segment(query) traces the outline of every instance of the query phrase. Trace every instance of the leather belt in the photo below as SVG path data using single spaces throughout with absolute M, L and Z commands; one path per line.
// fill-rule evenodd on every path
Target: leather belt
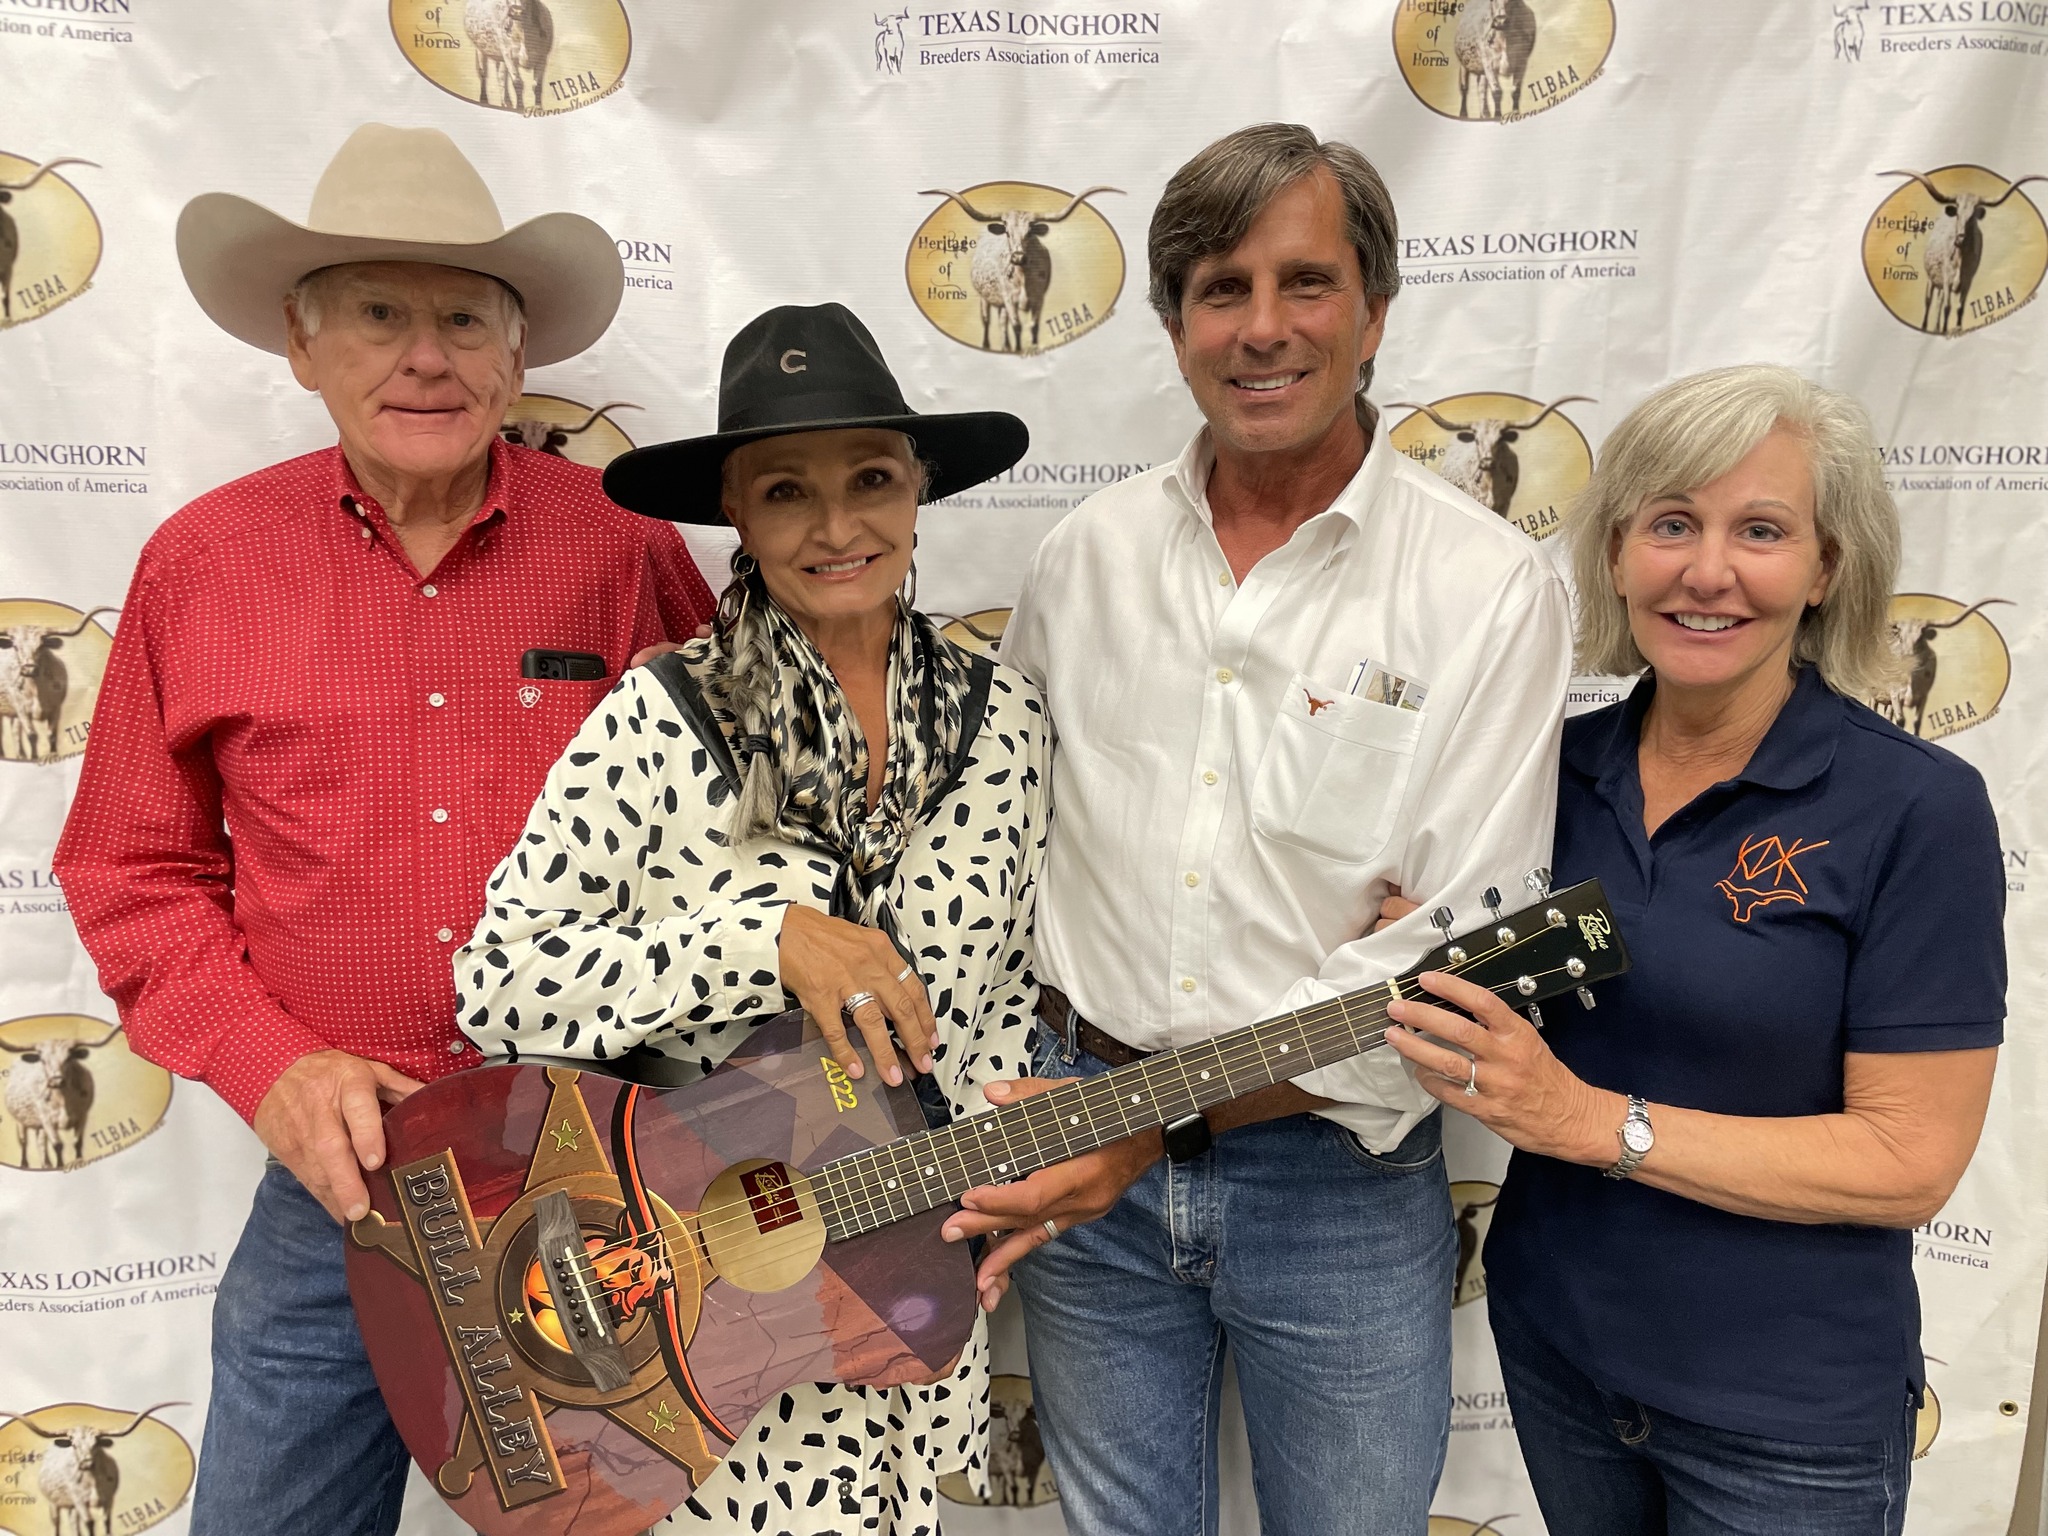
M 1136 1049 L 1108 1035 L 1079 1015 L 1063 992 L 1056 988 L 1042 984 L 1037 1006 L 1038 1017 L 1046 1027 L 1062 1038 L 1070 1049 L 1084 1050 L 1114 1067 L 1127 1065 L 1156 1053 Z

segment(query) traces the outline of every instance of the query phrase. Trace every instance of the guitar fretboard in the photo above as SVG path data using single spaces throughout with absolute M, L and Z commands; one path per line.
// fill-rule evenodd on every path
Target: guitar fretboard
M 1383 1044 L 1387 1004 L 1407 979 L 1398 978 L 1190 1046 L 1152 1056 L 1094 1077 L 1074 1080 L 1008 1107 L 838 1158 L 809 1176 L 831 1240 L 851 1237 L 930 1210 L 975 1187 L 1009 1182 L 1107 1144 L 1356 1055 Z

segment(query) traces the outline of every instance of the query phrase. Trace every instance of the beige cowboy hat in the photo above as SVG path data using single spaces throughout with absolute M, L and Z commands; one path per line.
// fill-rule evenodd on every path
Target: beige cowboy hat
M 204 193 L 184 206 L 175 237 L 182 271 L 202 310 L 231 335 L 274 354 L 287 351 L 282 299 L 309 272 L 339 263 L 385 261 L 429 263 L 480 272 L 504 282 L 522 296 L 527 318 L 526 365 L 536 367 L 564 360 L 590 347 L 611 324 L 623 292 L 623 264 L 610 236 L 594 221 L 570 212 L 545 213 L 508 231 L 482 178 L 447 135 L 436 129 L 365 124 L 352 133 L 318 180 L 305 225 L 296 224 L 247 199 L 225 193 Z

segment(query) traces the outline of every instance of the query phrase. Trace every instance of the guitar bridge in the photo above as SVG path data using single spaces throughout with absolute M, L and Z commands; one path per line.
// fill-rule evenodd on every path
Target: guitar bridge
M 584 1237 L 569 1193 L 558 1189 L 540 1197 L 534 1204 L 537 1245 L 536 1257 L 572 1356 L 581 1364 L 596 1387 L 607 1392 L 625 1388 L 633 1374 L 620 1346 L 605 1289 L 590 1265 Z

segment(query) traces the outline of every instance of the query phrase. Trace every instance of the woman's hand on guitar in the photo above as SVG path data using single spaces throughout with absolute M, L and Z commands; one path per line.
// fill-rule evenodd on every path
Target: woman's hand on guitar
M 922 980 L 904 961 L 888 937 L 880 931 L 835 918 L 798 903 L 787 905 L 779 936 L 780 979 L 820 1029 L 835 1059 L 850 1078 L 860 1078 L 864 1070 L 849 1038 L 841 1012 L 847 998 L 869 995 L 851 1014 L 884 1080 L 893 1085 L 905 1080 L 890 1039 L 891 1027 L 918 1071 L 932 1072 L 936 1027 Z
M 980 1235 L 1008 1233 L 983 1254 L 975 1280 L 984 1311 L 993 1311 L 1008 1287 L 1008 1271 L 1014 1263 L 1054 1237 L 1049 1221 L 1061 1232 L 1104 1216 L 1130 1185 L 1164 1154 L 1160 1131 L 1155 1129 L 1127 1137 L 1009 1184 L 977 1187 L 961 1195 L 961 1213 L 946 1221 L 942 1234 L 949 1243 Z M 1030 1078 L 989 1084 L 985 1091 L 990 1101 L 1001 1107 L 1062 1085 L 1060 1080 Z
M 1520 1149 L 1580 1162 L 1598 1162 L 1600 1149 L 1611 1148 L 1627 1105 L 1621 1097 L 1587 1085 L 1559 1061 L 1533 1025 L 1492 992 L 1469 981 L 1439 972 L 1425 972 L 1417 979 L 1423 988 L 1474 1015 L 1469 1019 L 1412 998 L 1388 1003 L 1386 1012 L 1395 1023 L 1386 1030 L 1386 1044 L 1418 1068 L 1417 1082 L 1443 1104 L 1471 1115 Z M 1425 1038 L 1425 1034 L 1459 1047 L 1456 1052 Z

